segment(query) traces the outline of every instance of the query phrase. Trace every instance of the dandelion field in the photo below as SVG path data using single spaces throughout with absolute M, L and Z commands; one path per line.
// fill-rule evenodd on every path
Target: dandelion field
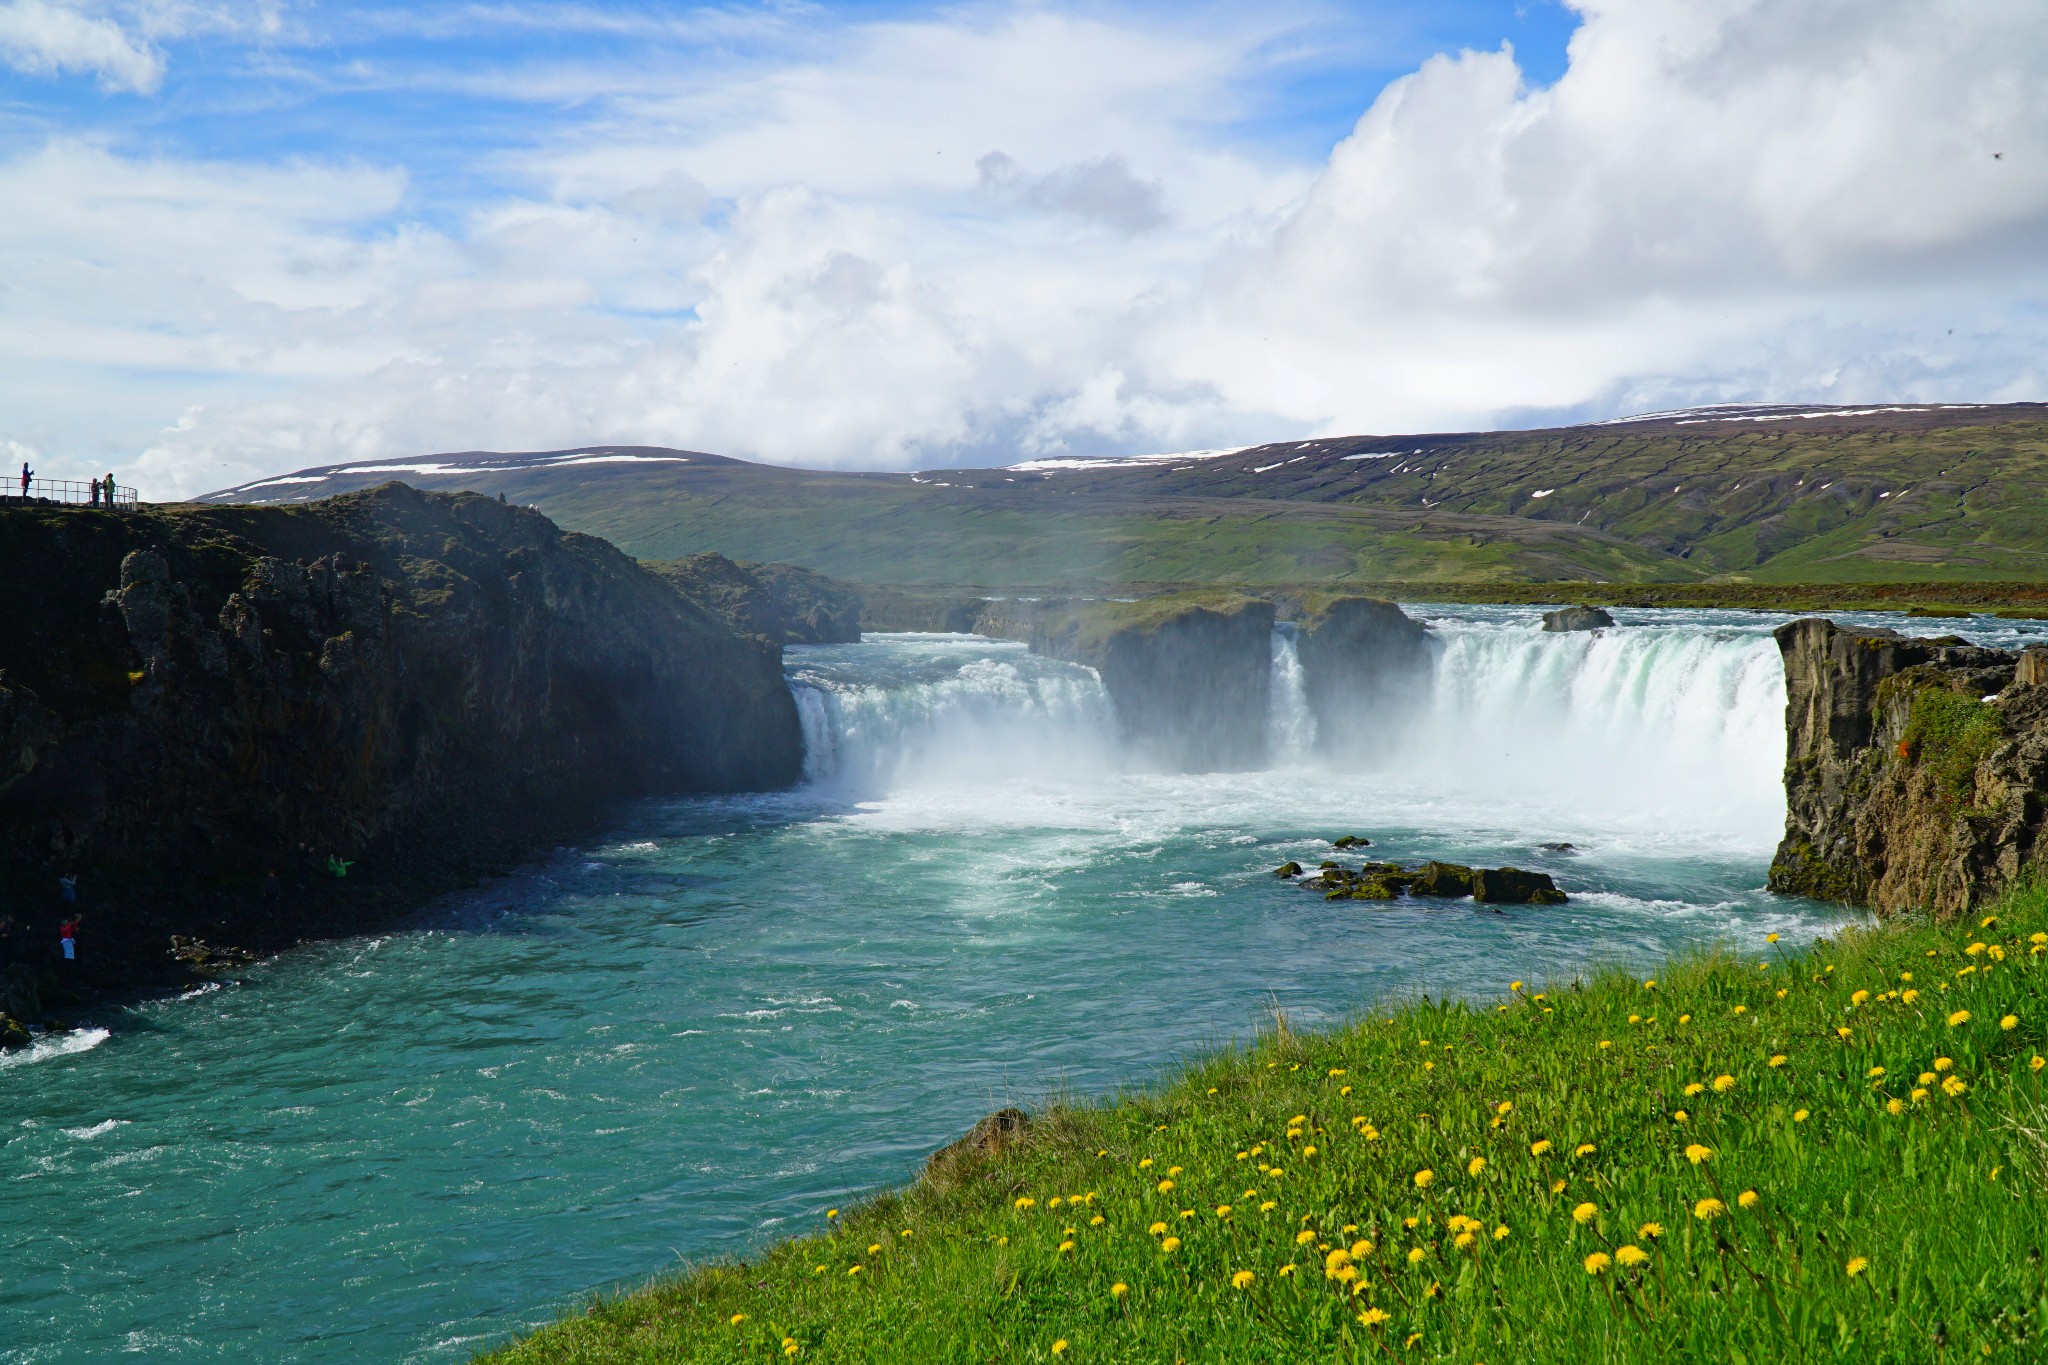
M 1763 955 L 1702 954 L 1647 979 L 1613 970 L 1578 984 L 1503 983 L 1498 1001 L 1405 1004 L 1326 1035 L 1272 1031 L 1244 1049 L 1196 1061 L 1168 1087 L 1096 1105 L 1055 1106 L 1007 1151 L 959 1153 L 912 1187 L 843 1211 L 820 1209 L 817 1233 L 772 1247 L 758 1262 L 707 1266 L 603 1302 L 484 1359 L 497 1362 L 1088 1361 L 1775 1362 L 2048 1359 L 2048 890 L 2029 889 L 1962 923 L 1897 922 Z

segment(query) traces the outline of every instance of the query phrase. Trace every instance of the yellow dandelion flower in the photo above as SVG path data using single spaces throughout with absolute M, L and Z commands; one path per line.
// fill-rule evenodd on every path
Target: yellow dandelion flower
M 1589 1223 L 1597 1216 L 1598 1210 L 1596 1204 L 1589 1202 L 1583 1202 L 1576 1206 L 1571 1213 L 1575 1222 L 1582 1225 Z
M 1120 1300 L 1126 1298 L 1129 1293 L 1129 1285 L 1123 1282 L 1115 1282 L 1111 1287 L 1110 1292 L 1113 1298 Z
M 1177 1177 L 1184 1172 L 1180 1166 L 1177 1165 L 1168 1167 L 1167 1175 L 1170 1177 Z
M 2044 1066 L 2048 1066 L 2048 1060 L 2037 1054 L 2031 1057 L 2028 1065 L 2030 1070 L 2037 1073 L 2043 1070 Z
M 829 1220 L 838 1218 L 840 1210 L 833 1208 L 826 1211 L 826 1218 Z
M 1948 1016 L 1947 1021 L 1949 1027 L 1958 1027 L 1968 1023 L 1972 1017 L 1971 1012 L 1965 1008 L 1953 1012 Z
M 1266 1213 L 1273 1211 L 1277 1206 L 1276 1201 L 1269 1201 L 1264 1201 L 1259 1204 L 1259 1212 Z
M 1054 1210 L 1060 1208 L 1065 1201 L 1061 1196 L 1054 1195 L 1048 1200 L 1046 1206 L 1050 1210 Z
M 1900 999 L 1904 1003 L 1910 1005 L 1914 1003 L 1918 1000 L 1920 994 L 1917 989 L 1908 989 L 1901 993 Z
M 1710 1197 L 1699 1200 L 1695 1205 L 1693 1211 L 1694 1217 L 1705 1222 L 1726 1214 L 1726 1208 L 1720 1199 Z
M 1868 1078 L 1878 1078 L 1886 1075 L 1886 1068 L 1880 1065 L 1871 1067 L 1866 1074 Z
M 1350 1264 L 1353 1259 L 1350 1252 L 1345 1247 L 1338 1247 L 1329 1251 L 1325 1259 L 1325 1268 L 1326 1274 L 1332 1275 L 1346 1265 Z
M 1959 1076 L 1950 1076 L 1942 1082 L 1942 1090 L 1951 1097 L 1959 1097 L 1968 1089 L 1967 1085 Z
M 1613 1045 L 1611 1040 L 1601 1039 L 1597 1045 L 1599 1050 L 1607 1050 L 1611 1049 Z
M 1676 1123 L 1683 1124 L 1687 1121 L 1689 1116 L 1687 1111 L 1683 1109 L 1674 1110 L 1673 1118 Z
M 1370 1239 L 1360 1239 L 1352 1244 L 1349 1249 L 1354 1260 L 1360 1260 L 1371 1255 L 1375 1249 L 1375 1243 Z
M 1168 1236 L 1161 1241 L 1160 1247 L 1163 1252 L 1170 1254 L 1177 1252 L 1182 1244 L 1178 1237 Z
M 872 1256 L 879 1254 L 883 1249 L 882 1244 L 876 1243 L 868 1246 L 865 1253 Z
M 1013 1206 L 1016 1211 L 1026 1211 L 1036 1206 L 1036 1200 L 1028 1196 L 1022 1196 L 1015 1200 Z
M 1851 1005 L 1860 1005 L 1868 1001 L 1870 993 L 1865 989 L 1859 989 L 1852 992 L 1851 999 Z
M 1845 1273 L 1852 1278 L 1862 1274 L 1868 1269 L 1869 1263 L 1866 1257 L 1857 1256 L 1850 1259 L 1845 1266 Z
M 1779 1068 L 1785 1066 L 1788 1061 L 1788 1057 L 1784 1054 L 1774 1054 L 1769 1059 L 1767 1065 L 1772 1068 Z
M 1616 1249 L 1615 1261 L 1624 1268 L 1634 1268 L 1646 1263 L 1651 1259 L 1648 1253 L 1634 1244 L 1624 1244 Z
M 1295 1273 L 1296 1267 L 1292 1262 L 1282 1266 L 1278 1272 L 1279 1276 L 1284 1277 L 1290 1277 Z
M 1591 1143 L 1581 1143 L 1574 1150 L 1574 1156 L 1581 1158 L 1594 1154 L 1597 1148 Z
M 1061 1254 L 1071 1253 L 1075 1248 L 1076 1244 L 1073 1240 L 1065 1240 L 1058 1245 L 1057 1252 Z
M 1981 941 L 1975 941 L 1968 945 L 1965 951 L 1967 956 L 1977 956 L 1982 954 L 1986 951 L 1987 945 Z
M 1945 1056 L 1935 1058 L 1933 1065 L 1933 1071 L 1943 1073 L 1950 1071 L 1954 1065 L 1953 1060 Z
M 1641 1022 L 1641 1015 L 1631 1013 L 1628 1017 L 1627 1022 L 1632 1025 Z
M 1775 996 L 1779 999 L 1784 999 L 1789 993 L 1788 989 L 1783 987 L 1776 989 Z
M 1254 1272 L 1247 1270 L 1241 1270 L 1234 1273 L 1231 1280 L 1233 1287 L 1240 1290 L 1246 1289 L 1254 1283 L 1256 1279 Z
M 1657 985 L 1656 979 L 1648 979 L 1643 982 L 1644 989 L 1655 989 Z
M 1706 1085 L 1696 1082 L 1686 1084 L 1683 1091 L 1685 1096 L 1690 1097 L 1696 1096 L 1704 1092 Z
M 1531 1144 L 1530 1149 L 1532 1156 L 1542 1156 L 1552 1151 L 1552 1143 L 1547 1139 L 1541 1139 Z
M 1737 1198 L 1737 1205 L 1746 1210 L 1755 1208 L 1760 1202 L 1760 1196 L 1754 1189 L 1742 1191 Z
M 1653 1221 L 1642 1224 L 1638 1230 L 1638 1236 L 1646 1240 L 1655 1240 L 1664 1234 L 1663 1224 Z
M 1846 1040 L 1852 1036 L 1853 1030 L 1846 1026 L 1838 1026 L 1836 1031 L 1840 1039 Z
M 1888 1113 L 1895 1116 L 1903 1113 L 1906 1107 L 1904 1102 L 1895 1096 L 1887 1100 L 1886 1107 Z
M 1391 1315 L 1386 1310 L 1372 1306 L 1359 1315 L 1359 1322 L 1369 1328 L 1378 1328 L 1390 1319 Z
M 1520 991 L 1523 987 L 1524 982 L 1518 981 L 1513 981 L 1510 985 L 1510 991 Z
M 1154 1164 L 1154 1158 L 1147 1157 L 1141 1160 L 1138 1164 L 1140 1169 L 1150 1169 Z
M 1434 1180 L 1434 1172 L 1428 1168 L 1417 1171 L 1413 1177 L 1413 1184 L 1418 1188 L 1427 1188 Z
M 1454 1238 L 1454 1244 L 1458 1250 L 1467 1250 L 1473 1246 L 1476 1239 L 1472 1232 L 1461 1232 Z
M 1702 1144 L 1694 1143 L 1688 1145 L 1685 1150 L 1685 1155 L 1689 1162 L 1696 1166 L 1711 1160 L 1714 1154 L 1712 1149 Z
M 1168 1193 L 1175 1188 L 1175 1182 L 1170 1179 L 1163 1179 L 1158 1182 L 1156 1187 L 1159 1193 Z
M 1726 1093 L 1735 1087 L 1736 1081 L 1732 1075 L 1723 1074 L 1713 1078 L 1712 1087 L 1716 1093 Z
M 1780 937 L 1778 933 L 1773 932 L 1766 935 L 1766 941 L 1770 943 L 1774 943 L 1778 942 Z
M 1305 1229 L 1296 1234 L 1295 1241 L 1297 1245 L 1305 1245 L 1316 1240 L 1316 1232 Z M 1163 1230 L 1165 1225 L 1161 1224 L 1159 1229 Z
M 801 1352 L 801 1345 L 792 1337 L 785 1337 L 782 1342 L 782 1349 L 785 1356 L 795 1356 Z
M 1055 1355 L 1063 1354 L 1069 1347 L 1069 1343 L 1065 1338 L 1055 1340 L 1051 1348 L 1051 1353 Z
M 1329 1077 L 1341 1077 L 1347 1074 L 1345 1068 L 1330 1068 L 1327 1073 Z
M 1496 1114 L 1503 1117 L 1508 1115 L 1513 1112 L 1515 1106 L 1511 1100 L 1505 1100 L 1496 1105 Z
M 1585 1257 L 1583 1264 L 1586 1274 L 1596 1276 L 1604 1273 L 1612 1263 L 1611 1258 L 1605 1253 L 1596 1251 Z
M 729 1325 L 733 1326 L 737 1326 L 746 1320 L 747 1315 L 743 1313 L 734 1313 L 729 1320 Z
M 863 1273 L 863 1266 L 856 1264 L 849 1267 L 847 1273 L 848 1276 L 856 1276 Z
M 1487 1164 L 1486 1159 L 1482 1156 L 1474 1156 L 1467 1165 L 1468 1176 L 1476 1177 L 1482 1173 Z
M 1150 1235 L 1159 1236 L 1163 1235 L 1169 1231 L 1169 1225 L 1163 1221 L 1155 1221 L 1149 1228 Z M 1312 1240 L 1313 1234 L 1309 1234 Z
M 1410 1249 L 1407 1255 L 1407 1259 L 1410 1264 L 1420 1264 L 1427 1256 L 1426 1250 L 1419 1246 Z
M 1556 1179 L 1551 1183 L 1550 1192 L 1554 1195 L 1562 1192 L 1566 1187 L 1568 1182 L 1563 1179 Z
M 1739 1004 L 1733 1007 L 1732 1014 L 1739 1016 L 1748 1012 L 1748 1006 Z M 1764 964 L 1759 964 L 1759 970 L 1764 969 Z
M 1313 1158 L 1318 1152 L 1318 1147 L 1313 1144 L 1307 1144 L 1302 1149 L 1301 1154 L 1304 1159 Z
M 2008 1014 L 1999 1019 L 1999 1026 L 2002 1031 L 2011 1031 L 2017 1027 L 2019 1021 L 2016 1015 Z
M 1925 1086 L 1916 1086 L 1909 1093 L 1910 1100 L 1915 1103 L 1919 1103 L 1925 1100 L 1930 1092 Z
M 1689 1023 L 1692 1016 L 1688 1013 L 1683 1013 L 1679 1016 L 1678 1023 L 1682 1025 Z
M 1499 1241 L 1506 1240 L 1510 1235 L 1510 1229 L 1504 1224 L 1500 1224 L 1495 1227 L 1492 1235 L 1494 1240 Z

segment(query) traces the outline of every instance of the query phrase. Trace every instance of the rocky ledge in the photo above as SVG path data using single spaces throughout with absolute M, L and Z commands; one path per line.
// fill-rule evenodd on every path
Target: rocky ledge
M 1356 870 L 1347 869 L 1332 861 L 1324 861 L 1314 875 L 1307 874 L 1298 862 L 1289 862 L 1274 870 L 1277 877 L 1323 892 L 1325 898 L 1389 902 L 1407 897 L 1444 900 L 1470 898 L 1481 903 L 1555 905 L 1569 901 L 1548 874 L 1509 867 L 1489 869 L 1432 861 L 1412 870 L 1389 862 L 1367 862 Z
M 314 935 L 362 930 L 500 863 L 586 829 L 619 800 L 654 793 L 777 787 L 798 777 L 802 739 L 775 643 L 737 630 L 601 540 L 563 532 L 540 514 L 478 496 L 427 494 L 396 485 L 292 507 L 205 506 L 111 515 L 84 509 L 0 509 L 0 578 L 14 586 L 0 643 L 0 867 L 15 925 L 0 941 L 19 991 L 39 983 L 59 996 L 149 984 Z M 76 962 L 58 957 L 58 924 L 81 912 Z M 76 873 L 75 903 L 61 897 L 58 878 Z
M 2048 651 L 2015 652 L 1972 646 L 1954 636 L 1915 640 L 1886 629 L 1853 629 L 1810 618 L 1777 630 L 1787 683 L 1787 829 L 1769 874 L 1773 890 L 1868 906 L 1881 914 L 1925 909 L 1945 918 L 1960 915 L 2048 862 L 2043 840 L 2044 795 L 2048 788 Z

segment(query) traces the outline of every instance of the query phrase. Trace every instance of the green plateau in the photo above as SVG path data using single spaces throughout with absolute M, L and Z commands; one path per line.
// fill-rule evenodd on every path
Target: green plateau
M 1002 469 L 883 473 L 795 469 L 657 447 L 610 446 L 514 455 L 481 452 L 326 467 L 211 494 L 206 501 L 302 501 L 398 478 L 424 488 L 473 490 L 536 506 L 565 527 L 602 536 L 644 561 L 715 551 L 738 560 L 795 563 L 842 580 L 903 587 L 1086 590 L 1138 585 L 1589 583 L 1654 585 L 2028 583 L 2048 570 L 2048 404 L 1868 409 L 1717 409 L 1547 430 L 1327 438 L 1173 457 L 1033 461 Z

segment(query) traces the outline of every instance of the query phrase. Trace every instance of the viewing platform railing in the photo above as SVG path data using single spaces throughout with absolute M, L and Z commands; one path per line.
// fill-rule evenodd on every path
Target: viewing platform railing
M 103 483 L 96 499 L 91 481 L 58 480 L 30 478 L 25 485 L 17 476 L 0 483 L 0 505 L 51 504 L 95 506 L 114 511 L 134 511 L 139 503 L 136 489 L 114 485 L 110 497 Z

